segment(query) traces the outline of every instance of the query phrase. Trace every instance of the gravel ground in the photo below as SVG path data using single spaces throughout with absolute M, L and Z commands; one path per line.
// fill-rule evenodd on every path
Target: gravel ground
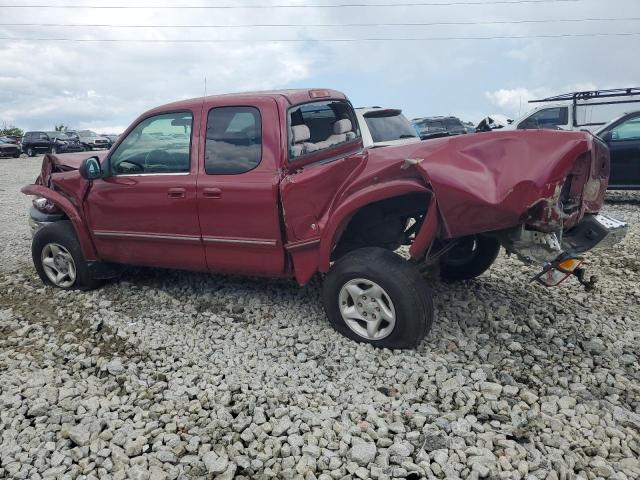
M 30 201 L 17 191 L 35 178 L 41 161 L 25 158 L 0 161 L 0 250 L 0 478 L 131 479 L 253 478 L 312 479 L 391 478 L 640 479 L 640 374 L 637 355 L 640 337 L 640 209 L 637 194 L 616 193 L 605 211 L 632 223 L 630 235 L 612 250 L 589 256 L 590 270 L 601 278 L 596 291 L 587 294 L 573 279 L 555 290 L 527 283 L 533 271 L 502 255 L 488 274 L 466 284 L 446 285 L 435 281 L 437 319 L 432 332 L 417 351 L 378 350 L 346 340 L 330 328 L 322 311 L 317 280 L 303 290 L 290 282 L 136 268 L 96 292 L 78 293 L 44 288 L 33 270 L 25 215 Z

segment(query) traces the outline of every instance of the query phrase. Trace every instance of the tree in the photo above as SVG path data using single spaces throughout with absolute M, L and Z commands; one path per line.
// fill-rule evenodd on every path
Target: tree
M 62 124 L 58 125 L 54 125 L 55 131 L 59 132 L 63 132 L 67 130 L 68 130 L 68 126 L 64 125 L 65 124 Z
M 2 122 L 2 126 L 0 129 L 0 136 L 23 136 L 23 131 L 17 127 L 16 127 L 12 125 L 7 125 L 6 122 Z

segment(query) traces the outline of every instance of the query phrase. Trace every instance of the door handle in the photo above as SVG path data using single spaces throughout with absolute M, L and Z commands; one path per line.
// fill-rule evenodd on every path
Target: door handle
M 185 198 L 186 196 L 186 192 L 185 188 L 170 188 L 168 191 L 168 197 L 171 198 Z
M 222 197 L 222 191 L 220 188 L 212 187 L 207 187 L 202 190 L 203 196 L 203 197 L 213 199 L 218 199 Z

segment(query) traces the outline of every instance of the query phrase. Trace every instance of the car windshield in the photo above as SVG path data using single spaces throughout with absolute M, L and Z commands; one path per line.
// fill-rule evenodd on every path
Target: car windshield
M 417 137 L 415 130 L 407 119 L 399 112 L 377 114 L 374 110 L 364 115 L 366 123 L 371 133 L 372 139 L 375 143 L 392 141 L 401 139 Z

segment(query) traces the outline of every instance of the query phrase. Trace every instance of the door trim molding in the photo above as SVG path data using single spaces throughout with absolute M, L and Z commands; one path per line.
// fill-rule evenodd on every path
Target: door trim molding
M 198 236 L 184 235 L 161 234 L 134 232 L 110 231 L 101 231 L 97 230 L 92 232 L 96 237 L 105 238 L 127 238 L 147 240 L 160 240 L 158 241 L 167 240 L 173 241 L 196 242 L 200 242 L 202 238 Z
M 258 246 L 265 247 L 276 248 L 278 244 L 278 240 L 270 239 L 248 238 L 221 237 L 209 236 L 203 236 L 202 239 L 205 244 L 228 244 L 250 246 Z

